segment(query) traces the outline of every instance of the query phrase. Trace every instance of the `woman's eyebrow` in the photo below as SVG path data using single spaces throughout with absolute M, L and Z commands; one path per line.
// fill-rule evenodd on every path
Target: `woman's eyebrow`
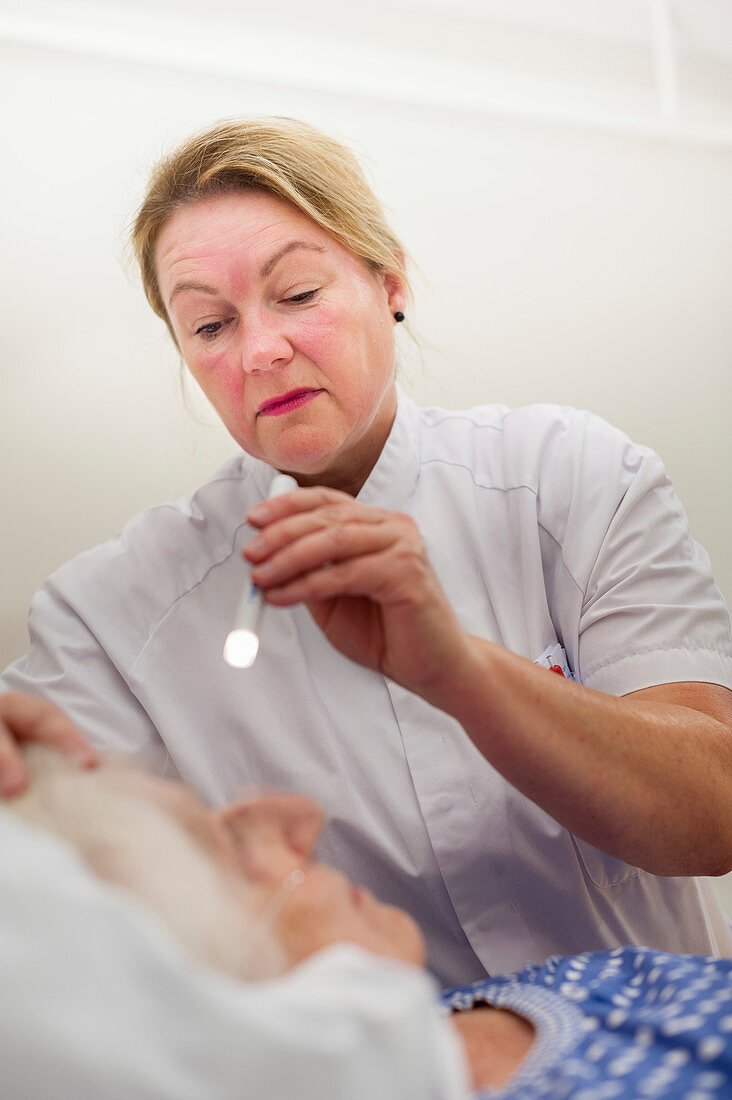
M 278 262 L 286 255 L 299 248 L 320 252 L 324 252 L 326 248 L 299 240 L 292 240 L 284 245 L 268 259 L 259 271 L 260 278 L 265 278 L 270 274 Z M 217 288 L 205 283 L 187 281 L 176 284 L 171 294 L 168 303 L 169 310 L 175 297 L 182 291 L 193 290 L 213 295 L 219 294 Z
M 260 277 L 267 277 L 272 271 L 276 265 L 284 256 L 297 249 L 301 248 L 315 251 L 324 252 L 324 247 L 315 245 L 301 240 L 292 240 L 284 245 L 267 260 L 260 270 Z
M 211 285 L 197 282 L 192 282 L 188 281 L 179 283 L 175 286 L 170 296 L 168 303 L 169 310 L 175 297 L 181 292 L 189 290 L 194 290 L 213 295 L 219 294 L 217 289 Z

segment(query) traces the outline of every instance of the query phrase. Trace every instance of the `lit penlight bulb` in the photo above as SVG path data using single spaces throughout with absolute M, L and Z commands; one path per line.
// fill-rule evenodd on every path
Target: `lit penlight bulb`
M 233 668 L 248 668 L 253 664 L 259 650 L 259 632 L 264 603 L 261 590 L 248 578 L 237 612 L 233 627 L 226 639 L 223 652 L 224 660 Z M 268 496 L 268 500 L 298 488 L 296 480 L 288 475 L 277 474 L 273 479 Z
M 259 649 L 259 636 L 252 630 L 240 628 L 235 628 L 227 636 L 224 647 L 224 659 L 231 666 L 235 668 L 248 668 L 253 664 Z

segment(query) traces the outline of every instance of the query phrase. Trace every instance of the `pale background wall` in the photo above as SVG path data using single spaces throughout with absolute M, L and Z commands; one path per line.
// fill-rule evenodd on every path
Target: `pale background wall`
M 407 0 L 268 2 L 229 0 L 129 0 L 125 3 L 0 2 L 0 100 L 4 105 L 0 295 L 0 513 L 3 517 L 0 666 L 24 651 L 26 604 L 43 577 L 77 551 L 108 537 L 139 508 L 189 491 L 231 453 L 234 446 L 195 394 L 181 399 L 177 363 L 164 331 L 120 262 L 122 236 L 151 163 L 163 148 L 216 118 L 244 113 L 297 115 L 335 134 L 368 156 L 378 190 L 427 278 L 412 317 L 430 346 L 403 378 L 415 398 L 455 407 L 494 399 L 514 405 L 545 399 L 590 408 L 662 453 L 727 599 L 732 598 L 732 524 L 729 505 L 732 320 L 732 5 L 709 0 Z

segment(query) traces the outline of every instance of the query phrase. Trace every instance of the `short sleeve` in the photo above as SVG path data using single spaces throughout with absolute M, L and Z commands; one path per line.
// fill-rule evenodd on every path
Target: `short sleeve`
M 31 644 L 28 653 L 6 669 L 0 678 L 0 691 L 19 691 L 49 699 L 69 715 L 88 739 L 98 747 L 124 752 L 164 753 L 164 749 L 155 727 L 144 709 L 131 691 L 123 675 L 74 604 L 54 578 L 50 578 L 37 592 L 31 604 L 28 623 Z
M 575 672 L 585 685 L 616 695 L 667 682 L 692 681 L 715 683 L 732 688 L 732 642 L 728 610 L 714 582 L 707 553 L 691 536 L 687 517 L 659 457 L 652 450 L 635 445 L 623 434 L 597 418 L 584 414 L 573 450 L 562 553 L 567 568 L 582 596 L 576 637 Z

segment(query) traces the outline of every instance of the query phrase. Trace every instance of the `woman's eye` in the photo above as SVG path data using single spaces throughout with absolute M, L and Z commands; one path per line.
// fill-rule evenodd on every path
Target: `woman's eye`
M 319 288 L 301 292 L 291 297 L 284 299 L 286 302 L 296 304 L 303 304 L 312 301 L 319 292 Z
M 223 326 L 224 322 L 222 321 L 217 321 L 204 324 L 195 330 L 195 335 L 200 337 L 205 341 L 211 340 L 216 337 Z

